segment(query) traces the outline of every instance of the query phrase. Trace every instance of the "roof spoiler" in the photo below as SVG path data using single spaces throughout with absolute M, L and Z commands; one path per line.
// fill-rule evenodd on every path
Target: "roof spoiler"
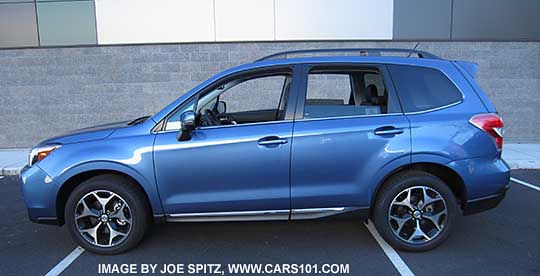
M 455 63 L 456 63 L 460 66 L 468 73 L 474 78 L 475 78 L 478 70 L 479 65 L 476 63 L 465 61 L 455 61 Z

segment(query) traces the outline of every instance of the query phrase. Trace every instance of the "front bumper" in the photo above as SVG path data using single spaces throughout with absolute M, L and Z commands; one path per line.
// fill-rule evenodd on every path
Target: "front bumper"
M 509 187 L 507 186 L 495 194 L 481 198 L 467 201 L 463 207 L 463 215 L 469 215 L 481 212 L 497 207 L 504 198 Z
M 56 196 L 58 189 L 58 185 L 52 178 L 36 165 L 30 167 L 26 167 L 22 170 L 19 178 L 21 185 L 21 189 L 24 199 L 25 204 L 27 208 L 28 214 L 30 220 L 37 223 L 59 225 L 56 213 Z

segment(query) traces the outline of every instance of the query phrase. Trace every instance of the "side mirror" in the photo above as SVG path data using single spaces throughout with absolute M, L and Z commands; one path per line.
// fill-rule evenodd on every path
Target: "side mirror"
M 225 113 L 227 108 L 226 103 L 223 101 L 218 101 L 216 107 L 215 106 L 215 111 L 219 114 Z
M 187 111 L 183 113 L 182 112 L 180 120 L 181 124 L 181 129 L 177 135 L 177 140 L 180 141 L 185 141 L 190 140 L 192 135 L 191 134 L 194 129 L 195 131 L 196 123 L 196 115 L 194 111 Z

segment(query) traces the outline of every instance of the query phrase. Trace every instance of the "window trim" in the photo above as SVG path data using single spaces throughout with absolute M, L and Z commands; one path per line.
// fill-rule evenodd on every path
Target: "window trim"
M 444 109 L 454 106 L 458 105 L 464 102 L 464 96 L 462 99 L 456 102 L 442 106 L 429 109 L 425 110 L 410 112 L 406 112 L 403 114 L 408 115 L 414 115 L 419 114 L 428 113 Z
M 199 130 L 215 129 L 226 128 L 239 127 L 246 126 L 265 125 L 269 124 L 286 123 L 291 123 L 294 121 L 292 120 L 280 120 L 276 121 L 270 121 L 260 122 L 248 123 L 240 124 L 220 125 L 212 126 L 196 127 L 194 131 Z
M 386 113 L 382 114 L 376 114 L 356 115 L 335 116 L 329 117 L 322 117 L 314 118 L 302 119 L 298 122 L 303 121 L 301 122 L 316 121 L 332 120 L 339 119 L 357 119 L 369 117 L 375 117 L 394 116 L 398 116 L 405 115 L 402 113 Z
M 234 125 L 226 125 L 229 126 L 237 126 L 257 124 L 263 123 L 280 122 L 288 121 L 293 119 L 294 115 L 297 98 L 298 83 L 295 79 L 299 78 L 298 65 L 292 64 L 288 65 L 273 65 L 257 68 L 251 68 L 229 74 L 218 79 L 199 90 L 181 103 L 160 120 L 151 130 L 151 134 L 177 132 L 180 130 L 165 130 L 166 123 L 172 115 L 174 115 L 178 110 L 183 108 L 193 100 L 195 100 L 195 109 L 197 109 L 197 104 L 200 96 L 210 90 L 214 89 L 224 83 L 235 79 L 267 74 L 274 74 L 279 75 L 280 71 L 286 74 L 290 74 L 292 84 L 289 93 L 285 110 L 285 118 L 280 121 L 274 121 L 255 123 L 250 123 Z M 224 126 L 211 126 L 214 127 L 226 127 Z M 201 127 L 197 127 L 196 129 L 201 129 Z
M 342 62 L 338 63 L 322 63 L 304 64 L 302 68 L 302 76 L 301 87 L 298 94 L 298 102 L 296 108 L 295 121 L 312 121 L 338 119 L 346 119 L 370 117 L 376 117 L 389 116 L 404 115 L 402 106 L 393 83 L 385 64 L 362 63 L 346 62 Z M 376 68 L 381 76 L 388 94 L 393 94 L 397 101 L 397 106 L 400 108 L 398 112 L 379 114 L 350 115 L 338 116 L 331 116 L 315 118 L 304 118 L 304 109 L 307 96 L 308 77 L 311 70 L 318 67 L 325 68 L 320 70 L 327 70 L 331 72 L 333 68 L 336 71 L 343 71 L 350 70 L 351 72 L 356 71 L 364 71 L 367 69 L 371 69 Z

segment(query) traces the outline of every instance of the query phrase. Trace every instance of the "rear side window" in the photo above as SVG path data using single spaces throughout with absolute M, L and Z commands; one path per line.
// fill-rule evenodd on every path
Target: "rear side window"
M 383 114 L 401 112 L 394 96 L 389 94 L 384 84 L 383 78 L 377 68 L 371 68 L 367 67 L 363 68 L 339 67 L 332 67 L 316 68 L 311 70 L 308 76 L 307 89 L 304 110 L 304 119 L 340 117 L 345 116 L 359 116 Z
M 448 105 L 461 101 L 463 97 L 461 93 L 458 89 L 441 71 L 434 69 L 422 67 L 402 65 L 388 65 L 389 70 L 397 90 L 404 112 L 412 112 L 423 111 Z

